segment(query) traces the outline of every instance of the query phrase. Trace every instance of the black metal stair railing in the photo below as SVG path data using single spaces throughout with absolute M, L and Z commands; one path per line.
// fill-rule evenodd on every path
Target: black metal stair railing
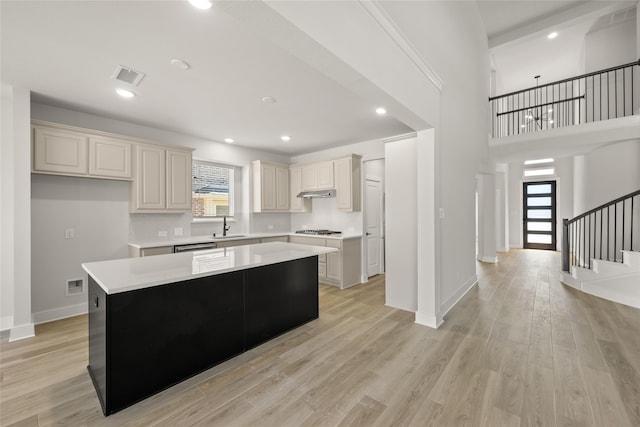
M 591 269 L 593 259 L 617 262 L 622 262 L 621 250 L 640 251 L 640 190 L 631 193 L 588 211 L 572 219 L 563 219 L 562 250 L 562 265 L 563 271 L 569 272 L 573 266 Z
M 640 109 L 640 60 L 634 62 L 514 92 L 489 98 L 492 117 L 492 136 L 497 138 L 623 117 L 632 115 Z

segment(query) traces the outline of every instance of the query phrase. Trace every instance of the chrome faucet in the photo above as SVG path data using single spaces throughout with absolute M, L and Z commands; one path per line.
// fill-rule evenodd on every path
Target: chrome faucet
M 228 226 L 226 221 L 227 217 L 225 215 L 223 218 L 223 237 L 226 237 L 227 233 L 227 232 L 230 228 L 230 226 L 229 224 Z

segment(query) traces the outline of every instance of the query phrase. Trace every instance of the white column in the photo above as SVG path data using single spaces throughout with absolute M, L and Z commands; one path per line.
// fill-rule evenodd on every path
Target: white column
M 478 206 L 478 217 L 477 221 L 478 231 L 478 251 L 477 258 L 479 261 L 493 263 L 497 263 L 496 248 L 495 215 L 495 180 L 493 174 L 480 174 L 477 176 Z
M 2 235 L 2 296 L 12 296 L 10 340 L 13 341 L 34 336 L 34 327 L 31 314 L 31 240 L 30 225 L 31 215 L 30 211 L 31 201 L 30 168 L 30 94 L 28 90 L 3 85 L 2 138 L 2 217 L 1 221 Z M 1 315 L 5 320 L 5 313 Z
M 579 155 L 573 157 L 573 215 L 574 217 L 585 212 L 585 202 L 587 184 L 586 179 L 587 179 L 586 172 L 586 160 L 585 155 Z
M 415 319 L 416 323 L 435 328 L 439 327 L 442 323 L 441 302 L 441 291 L 438 278 L 438 267 L 436 263 L 439 234 L 439 217 L 436 213 L 436 156 L 435 129 L 430 129 L 425 131 L 418 132 L 416 151 L 417 171 L 417 191 L 416 195 L 417 203 L 417 309 Z

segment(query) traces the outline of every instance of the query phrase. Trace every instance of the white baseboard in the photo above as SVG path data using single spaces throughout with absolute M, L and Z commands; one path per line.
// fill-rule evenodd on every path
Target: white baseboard
M 436 314 L 437 315 L 415 312 L 415 323 L 435 329 L 439 328 L 443 322 L 442 315 Z
M 11 342 L 33 337 L 35 336 L 35 331 L 33 322 L 28 324 L 21 325 L 11 328 L 10 333 L 9 342 Z
M 508 252 L 510 248 L 508 247 L 500 247 L 495 250 L 498 252 Z
M 478 261 L 489 263 L 497 263 L 498 261 L 498 257 L 496 256 L 488 257 L 490 256 L 483 256 L 478 258 Z
M 67 306 L 63 307 L 34 313 L 32 317 L 35 324 L 40 324 L 75 316 L 88 313 L 88 308 L 87 303 L 82 303 L 77 305 Z
M 443 316 L 447 314 L 459 301 L 465 294 L 471 290 L 473 286 L 477 284 L 478 278 L 476 274 L 473 274 L 458 290 L 458 291 L 442 304 L 441 309 Z

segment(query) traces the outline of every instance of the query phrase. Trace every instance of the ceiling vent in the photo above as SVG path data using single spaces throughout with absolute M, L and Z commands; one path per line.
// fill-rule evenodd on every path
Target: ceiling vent
M 123 82 L 135 87 L 138 86 L 141 81 L 145 76 L 145 74 L 134 70 L 130 68 L 119 65 L 112 76 L 113 79 Z

